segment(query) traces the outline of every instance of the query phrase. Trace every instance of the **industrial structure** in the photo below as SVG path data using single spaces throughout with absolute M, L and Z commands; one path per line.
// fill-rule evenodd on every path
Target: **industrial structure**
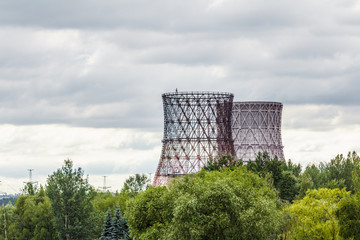
M 154 185 L 167 185 L 168 181 L 173 177 L 196 172 L 206 165 L 207 161 L 218 153 L 230 153 L 234 154 L 231 126 L 232 105 L 233 101 L 233 94 L 229 93 L 211 92 L 176 92 L 174 93 L 166 93 L 162 95 L 164 112 L 164 132 L 162 150 L 160 159 L 154 179 Z
M 232 121 L 232 136 L 234 140 L 234 146 L 237 158 L 241 159 L 245 162 L 254 160 L 259 152 L 267 151 L 271 159 L 277 156 L 277 159 L 284 160 L 283 147 L 281 137 L 281 128 L 282 104 L 278 102 L 233 102 Z
M 32 172 L 35 170 L 33 169 L 28 169 L 29 173 L 29 181 L 25 182 L 23 182 L 24 184 L 28 186 L 33 185 L 39 183 L 37 181 L 33 181 L 32 178 Z
M 197 172 L 203 168 L 210 158 L 214 158 L 219 154 L 229 154 L 238 159 L 242 159 L 245 162 L 254 160 L 259 152 L 267 151 L 271 159 L 277 156 L 279 160 L 284 160 L 283 148 L 281 138 L 281 124 L 282 104 L 277 102 L 237 102 L 233 103 L 233 94 L 229 93 L 213 92 L 176 92 L 172 93 L 166 93 L 162 95 L 164 114 L 164 134 L 162 142 L 162 150 L 160 160 L 155 175 L 153 185 L 158 186 L 163 185 L 167 185 L 172 178 L 183 175 Z

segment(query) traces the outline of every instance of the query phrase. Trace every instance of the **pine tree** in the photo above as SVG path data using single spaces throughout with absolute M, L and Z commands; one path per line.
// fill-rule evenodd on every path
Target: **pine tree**
M 100 239 L 103 240 L 112 240 L 112 228 L 111 213 L 109 208 L 107 215 L 105 219 L 104 229 Z
M 125 219 L 123 216 L 122 221 L 122 227 L 124 236 L 123 239 L 127 240 L 131 240 L 130 236 L 128 235 L 130 235 L 129 230 L 127 223 L 126 217 Z
M 115 240 L 122 239 L 124 238 L 123 227 L 122 225 L 123 219 L 120 208 L 121 207 L 117 206 L 115 214 L 113 221 L 112 232 L 112 239 Z

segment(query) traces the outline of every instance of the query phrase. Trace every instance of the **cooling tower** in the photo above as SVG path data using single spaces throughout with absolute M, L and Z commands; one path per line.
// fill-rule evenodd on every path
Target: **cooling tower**
M 209 158 L 214 157 L 218 153 L 234 153 L 233 148 L 231 121 L 233 94 L 229 93 L 209 92 L 176 92 L 162 94 L 164 113 L 164 132 L 162 150 L 153 185 L 157 186 L 162 185 L 167 185 L 171 178 L 182 175 L 199 171 L 207 162 Z
M 234 148 L 238 159 L 242 158 L 244 162 L 255 160 L 257 153 L 267 151 L 272 159 L 276 156 L 281 160 L 284 160 L 283 147 L 281 137 L 281 127 L 282 103 L 276 102 L 233 102 L 232 119 L 232 135 L 234 142 Z

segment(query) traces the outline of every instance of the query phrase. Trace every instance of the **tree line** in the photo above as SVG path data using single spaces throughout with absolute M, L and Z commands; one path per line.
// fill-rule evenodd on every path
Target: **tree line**
M 72 160 L 65 160 L 64 165 L 48 177 L 46 186 L 38 188 L 31 184 L 26 185 L 23 194 L 12 204 L 3 205 L 0 211 L 0 239 L 102 239 L 106 240 L 123 239 L 149 240 L 154 239 L 245 239 L 360 239 L 360 159 L 356 152 L 350 152 L 347 156 L 339 155 L 325 163 L 307 165 L 303 170 L 301 164 L 295 164 L 290 161 L 281 161 L 276 158 L 271 159 L 265 151 L 257 155 L 256 160 L 245 163 L 228 155 L 221 155 L 211 160 L 200 172 L 173 179 L 168 187 L 152 187 L 147 176 L 138 174 L 127 179 L 121 191 L 114 193 L 96 191 L 88 182 L 81 168 L 74 169 Z
M 18 197 L 14 204 L 10 202 L 0 208 L 0 240 L 6 239 L 33 240 L 53 240 L 64 239 L 68 240 L 83 239 L 102 239 L 106 240 L 121 239 L 131 239 L 128 227 L 126 223 L 126 218 L 122 215 L 125 211 L 127 200 L 133 197 L 138 193 L 146 189 L 149 185 L 149 179 L 144 175 L 137 174 L 126 180 L 120 193 L 101 192 L 96 190 L 90 185 L 81 168 L 74 169 L 72 160 L 64 160 L 64 165 L 48 177 L 46 186 L 37 188 L 37 186 L 31 183 L 27 183 L 23 190 L 23 194 Z M 105 225 L 110 223 L 111 226 Z

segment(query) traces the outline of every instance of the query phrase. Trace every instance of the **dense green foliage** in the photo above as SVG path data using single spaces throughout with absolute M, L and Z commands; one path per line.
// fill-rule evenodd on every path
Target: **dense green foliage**
M 306 175 L 308 183 L 308 185 L 315 189 L 322 188 L 341 188 L 345 187 L 349 191 L 356 192 L 356 187 L 353 180 L 354 178 L 356 183 L 360 182 L 359 180 L 359 163 L 360 159 L 358 155 L 354 152 L 348 154 L 346 159 L 342 154 L 338 155 L 328 163 L 320 163 L 319 166 L 314 165 L 307 166 L 305 170 L 303 175 Z M 304 194 L 304 190 L 301 190 L 302 194 Z
M 25 195 L 35 195 L 37 193 L 39 189 L 38 189 L 37 185 L 32 182 L 26 182 L 24 188 L 22 189 L 22 193 Z
M 204 171 L 175 180 L 168 188 L 162 187 L 150 188 L 128 202 L 127 212 L 128 222 L 133 236 L 137 239 L 260 239 L 273 239 L 280 230 L 281 206 L 276 194 L 269 186 L 266 181 L 255 174 L 247 171 L 245 167 L 234 167 L 233 171 L 226 169 L 219 171 L 208 172 Z
M 340 230 L 340 236 L 341 236 L 346 239 L 360 239 L 360 194 L 358 193 L 355 195 L 349 196 L 341 200 L 338 205 L 338 210 L 337 208 L 336 214 L 339 220 Z
M 299 177 L 301 170 L 301 166 L 293 164 L 291 161 L 286 162 L 278 160 L 277 157 L 271 160 L 267 152 L 262 152 L 264 153 L 259 153 L 254 161 L 247 163 L 246 168 L 258 174 L 263 177 L 267 177 L 271 180 L 273 185 L 279 193 L 279 197 L 283 200 L 289 201 L 291 202 L 296 196 L 299 192 Z
M 206 165 L 204 167 L 205 170 L 208 171 L 218 171 L 223 168 L 228 168 L 232 170 L 233 169 L 236 167 L 241 166 L 243 165 L 243 161 L 241 159 L 239 160 L 235 159 L 234 157 L 229 154 L 224 154 L 226 155 L 220 155 L 215 158 L 210 158 Z
M 103 222 L 109 208 L 112 212 L 114 212 L 118 205 L 122 212 L 126 211 L 125 210 L 126 201 L 130 198 L 130 195 L 126 193 L 115 193 L 115 194 L 108 192 L 96 192 L 96 196 L 95 197 L 92 201 L 92 205 L 94 206 L 93 213 L 93 220 L 95 223 L 94 231 L 94 235 L 100 236 L 102 232 L 103 228 Z
M 50 199 L 46 195 L 42 186 L 38 193 L 34 195 L 23 195 L 18 198 L 15 203 L 14 216 L 13 214 L 14 219 L 11 223 L 9 227 L 9 232 L 8 236 L 11 238 L 22 239 L 47 240 L 58 239 L 58 235 L 53 224 L 52 217 Z
M 201 172 L 175 179 L 169 187 L 149 187 L 149 180 L 145 174 L 131 176 L 126 180 L 120 193 L 97 192 L 88 183 L 81 168 L 73 169 L 72 161 L 66 160 L 63 166 L 48 177 L 48 185 L 44 187 L 31 184 L 26 184 L 14 204 L 5 202 L 0 208 L 0 240 L 7 239 L 49 240 L 66 239 L 100 239 L 103 232 L 103 239 L 130 239 L 129 233 L 137 239 L 275 239 L 360 239 L 360 158 L 354 151 L 345 156 L 339 155 L 328 162 L 308 166 L 301 173 L 301 166 L 290 161 L 280 161 L 276 158 L 270 159 L 267 153 L 259 153 L 255 160 L 246 164 L 228 155 L 221 155 L 211 160 Z M 108 213 L 107 222 L 103 223 Z
M 328 239 L 330 240 L 341 239 L 339 235 L 339 227 L 338 220 L 335 214 L 340 200 L 349 196 L 351 192 L 348 192 L 344 189 L 328 189 L 323 188 L 316 190 L 309 190 L 304 198 L 296 201 L 291 205 L 285 208 L 285 211 L 290 212 L 291 218 L 290 222 L 292 227 L 286 232 L 282 234 L 287 237 L 286 239 Z
M 293 164 L 290 160 L 286 162 L 278 160 L 277 157 L 271 160 L 267 152 L 262 152 L 264 153 L 259 153 L 254 161 L 249 162 L 245 165 L 247 169 L 258 174 L 260 176 L 269 180 L 278 192 L 279 197 L 283 200 L 291 202 L 296 196 L 299 192 L 299 176 L 301 172 L 301 166 Z M 228 155 L 221 155 L 216 158 L 210 160 L 204 168 L 207 171 L 218 171 L 223 168 L 227 168 L 231 170 L 239 166 L 243 166 L 243 161 L 240 159 L 234 159 L 231 155 L 227 154 Z
M 279 197 L 284 201 L 291 203 L 296 199 L 298 199 L 283 212 L 283 219 L 281 239 L 343 239 L 360 239 L 360 206 L 359 195 L 352 195 L 345 190 L 353 192 L 359 192 L 360 188 L 360 157 L 354 152 L 349 153 L 346 157 L 342 155 L 338 155 L 327 163 L 313 164 L 306 167 L 305 171 L 301 174 L 301 166 L 292 164 L 291 161 L 286 162 L 280 161 L 276 158 L 270 159 L 268 154 L 265 152 L 258 154 L 257 158 L 253 161 L 246 164 L 246 168 L 257 174 L 268 181 L 268 183 L 276 189 Z M 231 157 L 224 155 L 210 162 L 205 168 L 207 171 L 218 171 L 222 168 L 226 167 L 233 170 L 235 164 L 242 165 L 242 161 L 235 161 Z M 308 191 L 312 189 L 319 189 L 317 190 Z
M 99 239 L 103 230 L 104 220 L 108 209 L 115 213 L 113 221 L 118 220 L 119 225 L 120 237 L 112 235 L 112 239 L 129 239 L 129 230 L 126 224 L 126 219 L 122 217 L 121 212 L 125 211 L 126 201 L 134 194 L 130 191 L 120 193 L 100 192 L 95 192 L 84 177 L 81 168 L 77 169 L 73 169 L 71 160 L 66 160 L 63 167 L 50 176 L 46 188 L 36 186 L 32 184 L 26 184 L 22 190 L 22 194 L 18 197 L 13 205 L 10 203 L 0 207 L 0 240 L 6 239 L 16 239 L 20 240 L 27 239 L 39 240 L 76 239 Z M 65 236 L 60 234 L 59 227 L 65 234 Z M 115 231 L 112 225 L 111 234 Z M 67 219 L 67 230 L 65 225 Z M 145 179 L 147 184 L 150 181 Z
M 140 236 L 136 239 L 160 239 L 161 235 L 166 231 L 166 224 L 171 220 L 172 216 L 172 211 L 173 206 L 172 204 L 173 200 L 169 199 L 168 190 L 166 187 L 150 187 L 145 191 L 140 193 L 134 199 L 130 199 L 127 203 L 128 204 L 126 214 L 131 231 L 133 236 Z
M 352 174 L 353 190 L 356 192 L 360 192 L 360 157 L 354 152 L 352 153 L 353 157 L 354 169 L 353 168 Z

